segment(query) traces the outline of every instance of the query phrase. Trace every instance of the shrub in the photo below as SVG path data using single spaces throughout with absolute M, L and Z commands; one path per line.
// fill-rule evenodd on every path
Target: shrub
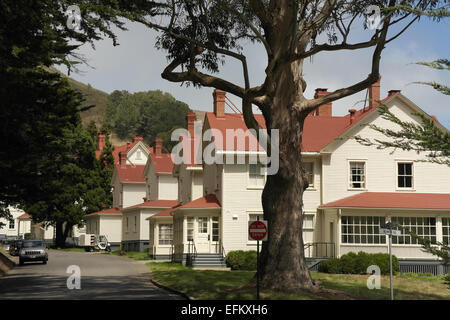
M 318 267 L 319 272 L 330 273 L 360 274 L 364 274 L 367 272 L 367 268 L 371 265 L 377 265 L 380 269 L 381 274 L 389 274 L 389 255 L 382 253 L 371 254 L 361 251 L 356 254 L 352 252 L 345 254 L 340 258 L 335 258 L 321 262 Z M 400 270 L 398 261 L 396 257 L 392 255 L 393 269 L 394 274 Z
M 443 279 L 445 284 L 449 285 L 449 289 L 450 287 L 450 273 L 446 273 L 448 274 L 444 275 Z
M 238 250 L 236 251 L 230 251 L 227 255 L 225 259 L 227 266 L 234 270 L 256 270 L 257 260 L 257 255 L 256 251 L 248 251 Z

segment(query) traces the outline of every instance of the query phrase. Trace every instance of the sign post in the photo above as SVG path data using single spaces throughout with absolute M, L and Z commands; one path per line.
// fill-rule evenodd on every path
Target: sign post
M 260 276 L 259 265 L 259 241 L 266 241 L 267 239 L 268 228 L 267 227 L 267 221 L 263 220 L 259 220 L 259 216 L 256 221 L 249 221 L 249 225 L 248 230 L 249 240 L 256 240 L 257 242 L 257 267 L 256 278 L 257 296 L 257 300 L 259 300 L 260 296 L 259 280 Z
M 393 277 L 392 256 L 392 235 L 396 235 L 397 236 L 401 235 L 401 231 L 400 230 L 396 230 L 392 229 L 399 226 L 398 225 L 391 222 L 389 222 L 385 224 L 380 226 L 380 233 L 382 233 L 388 235 L 389 241 L 389 254 L 390 274 L 390 294 L 391 300 L 394 300 L 393 289 Z

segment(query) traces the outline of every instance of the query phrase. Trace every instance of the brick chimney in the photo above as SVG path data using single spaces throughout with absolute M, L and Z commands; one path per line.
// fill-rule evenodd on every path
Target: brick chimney
M 119 165 L 122 167 L 126 166 L 127 157 L 127 153 L 123 152 L 119 152 Z
M 102 152 L 105 146 L 106 136 L 106 134 L 102 133 L 98 133 L 97 146 L 97 150 L 101 152 Z
M 378 81 L 373 84 L 369 87 L 369 109 L 370 109 L 377 106 L 380 103 L 378 102 L 380 99 L 380 85 L 381 75 L 378 76 Z
M 162 151 L 162 139 L 157 137 L 156 139 L 155 137 L 155 154 L 157 155 L 161 155 Z
M 187 129 L 189 133 L 191 138 L 194 138 L 194 127 L 196 116 L 194 112 L 188 112 L 186 116 L 186 119 Z
M 215 89 L 213 93 L 214 103 L 214 113 L 216 116 L 216 117 L 220 118 L 224 117 L 225 111 L 225 98 L 226 92 L 221 90 Z
M 132 141 L 133 143 L 139 141 L 143 141 L 143 137 L 139 135 L 136 135 L 136 136 L 132 138 Z
M 327 116 L 331 117 L 332 115 L 332 102 L 330 102 L 328 103 L 320 106 L 316 109 L 315 114 L 317 116 Z M 317 88 L 315 91 L 314 99 L 315 97 L 315 99 L 328 94 L 331 93 L 327 91 L 327 88 Z
M 350 124 L 354 124 L 353 123 L 355 119 L 355 116 L 356 110 L 354 109 L 349 109 L 348 112 L 349 110 L 350 118 Z

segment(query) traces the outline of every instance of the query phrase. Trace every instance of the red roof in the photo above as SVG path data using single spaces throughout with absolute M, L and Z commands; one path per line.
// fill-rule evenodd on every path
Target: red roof
M 205 196 L 192 201 L 178 207 L 177 209 L 188 209 L 207 208 L 220 208 L 221 206 L 218 200 L 214 194 L 209 194 Z
M 174 211 L 176 209 L 180 207 L 180 206 L 178 203 L 177 205 L 160 212 L 146 219 L 147 220 L 154 217 L 170 217 L 171 215 L 170 213 Z
M 104 209 L 100 211 L 88 214 L 85 216 L 102 215 L 122 215 L 122 212 L 116 208 L 107 208 L 109 209 Z
M 173 167 L 173 163 L 172 158 L 170 153 L 162 153 L 158 154 L 154 153 L 151 153 L 150 156 L 156 172 L 159 173 L 172 173 Z
M 116 165 L 117 171 L 119 175 L 119 178 L 121 182 L 134 182 L 145 183 L 146 181 L 144 177 L 143 176 L 145 165 L 127 165 L 123 166 L 119 165 Z
M 133 208 L 170 208 L 178 204 L 178 200 L 155 200 L 151 201 L 148 201 L 135 205 L 122 209 L 125 210 Z
M 366 108 L 356 111 L 353 122 L 350 124 L 350 114 L 341 117 L 329 116 L 309 116 L 305 119 L 302 144 L 302 152 L 318 152 L 341 135 L 347 130 L 355 125 L 378 108 Z M 252 135 L 245 141 L 245 145 L 240 146 L 236 146 L 236 142 L 232 143 L 228 147 L 225 138 L 227 129 L 242 130 L 247 130 L 242 114 L 227 114 L 223 117 L 219 118 L 212 112 L 207 112 L 206 117 L 212 129 L 217 129 L 221 132 L 223 139 L 214 135 L 217 150 L 234 151 L 262 151 L 264 150 L 257 142 L 256 138 Z M 255 114 L 255 118 L 262 128 L 266 128 L 264 119 L 261 114 Z M 396 94 L 393 94 L 380 101 L 384 103 Z
M 366 192 L 355 195 L 322 205 L 321 208 L 340 207 L 371 208 L 386 208 L 409 209 L 450 210 L 450 194 L 415 193 L 391 192 Z
M 31 219 L 32 217 L 30 214 L 26 213 L 25 213 L 21 215 L 17 218 L 20 219 Z
M 121 152 L 125 152 L 127 153 L 132 149 L 141 141 L 143 142 L 143 140 L 139 139 L 133 138 L 133 142 L 124 145 L 118 146 L 114 146 L 113 157 L 114 155 L 114 164 L 118 165 L 119 163 L 119 153 Z M 149 149 L 150 154 L 153 153 L 153 149 L 151 147 L 147 146 L 148 151 Z M 96 154 L 98 154 L 97 158 L 99 157 L 100 153 L 97 149 Z

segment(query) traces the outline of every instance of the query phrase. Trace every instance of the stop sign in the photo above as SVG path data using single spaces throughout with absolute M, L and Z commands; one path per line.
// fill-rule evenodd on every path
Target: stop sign
M 257 220 L 259 221 L 249 221 L 249 227 L 248 232 L 249 230 L 249 236 L 250 240 L 257 240 L 262 241 L 260 240 L 266 241 L 267 239 L 267 231 L 268 233 L 267 225 L 267 221 L 261 220 Z

